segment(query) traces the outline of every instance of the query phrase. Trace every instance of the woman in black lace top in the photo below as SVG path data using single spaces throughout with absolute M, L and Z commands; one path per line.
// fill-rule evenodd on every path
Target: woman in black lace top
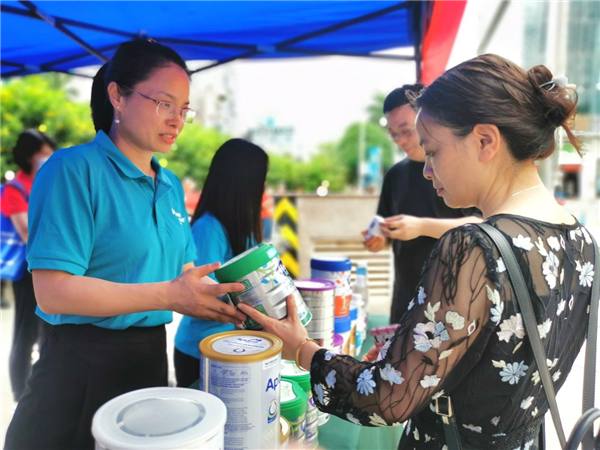
M 439 241 L 423 269 L 422 280 L 396 334 L 377 355 L 372 349 L 362 363 L 349 356 L 337 355 L 306 340 L 307 334 L 294 314 L 279 323 L 246 309 L 242 310 L 284 340 L 284 358 L 293 359 L 300 348 L 298 360 L 303 367 L 310 368 L 314 398 L 320 409 L 363 426 L 394 426 L 405 423 L 400 449 L 444 449 L 445 441 L 441 420 L 432 409 L 436 397 L 450 393 L 465 449 L 537 449 L 540 422 L 548 408 L 534 358 L 502 259 L 493 244 L 476 226 L 468 225 L 447 232 Z M 580 147 L 568 126 L 575 112 L 575 101 L 543 65 L 526 72 L 508 60 L 495 55 L 483 55 L 456 66 L 437 79 L 415 102 L 420 109 L 416 127 L 428 159 L 423 173 L 450 207 L 479 207 L 487 222 L 508 236 L 530 288 L 540 336 L 548 357 L 547 363 L 558 392 L 568 374 L 585 339 L 593 275 L 596 265 L 591 237 L 586 229 L 556 203 L 539 178 L 534 161 L 549 156 L 555 148 L 554 130 L 562 125 L 576 149 Z

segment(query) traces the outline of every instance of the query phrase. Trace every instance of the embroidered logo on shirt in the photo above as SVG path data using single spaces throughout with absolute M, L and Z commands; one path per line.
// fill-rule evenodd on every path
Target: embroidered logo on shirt
M 185 217 L 182 217 L 182 215 L 174 210 L 173 208 L 172 210 L 172 214 L 178 218 L 180 224 L 182 225 L 185 223 L 186 219 Z

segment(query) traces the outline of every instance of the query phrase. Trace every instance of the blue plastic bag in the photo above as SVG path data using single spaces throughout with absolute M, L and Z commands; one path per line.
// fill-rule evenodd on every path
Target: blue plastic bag
M 26 244 L 21 238 L 14 226 L 11 219 L 0 213 L 0 276 L 1 280 L 17 281 L 21 279 L 24 273 L 26 266 Z M 11 185 L 15 187 L 22 193 L 26 200 L 28 200 L 28 196 L 23 186 L 19 182 L 14 181 L 4 184 L 0 189 L 0 197 L 6 185 Z

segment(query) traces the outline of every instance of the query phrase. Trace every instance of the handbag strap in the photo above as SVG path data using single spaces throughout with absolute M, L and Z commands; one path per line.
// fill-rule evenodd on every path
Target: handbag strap
M 546 355 L 539 334 L 529 294 L 522 272 L 510 245 L 502 233 L 491 225 L 483 223 L 476 225 L 490 237 L 497 247 L 505 264 L 522 316 L 526 332 L 529 338 L 542 382 L 549 404 L 554 424 L 562 447 L 565 447 L 566 441 L 557 406 L 554 388 L 546 362 Z M 586 358 L 583 397 L 583 406 L 584 412 L 593 407 L 594 403 L 594 395 L 596 356 L 598 316 L 598 302 L 600 283 L 600 270 L 596 267 L 592 288 L 592 298 L 590 308 L 588 331 L 588 342 L 586 348 Z M 587 433 L 584 442 L 584 448 L 591 448 L 589 439 L 593 439 L 593 433 Z M 595 261 L 596 266 L 600 261 L 598 245 L 593 241 L 594 245 Z

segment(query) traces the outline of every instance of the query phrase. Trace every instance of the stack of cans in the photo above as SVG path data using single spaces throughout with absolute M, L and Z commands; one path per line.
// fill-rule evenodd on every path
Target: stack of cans
M 330 281 L 318 279 L 312 279 L 310 280 L 299 280 L 295 281 L 296 286 L 312 315 L 312 319 L 306 326 L 309 337 L 315 340 L 321 346 L 329 349 L 333 348 L 334 342 L 334 298 L 335 284 Z

